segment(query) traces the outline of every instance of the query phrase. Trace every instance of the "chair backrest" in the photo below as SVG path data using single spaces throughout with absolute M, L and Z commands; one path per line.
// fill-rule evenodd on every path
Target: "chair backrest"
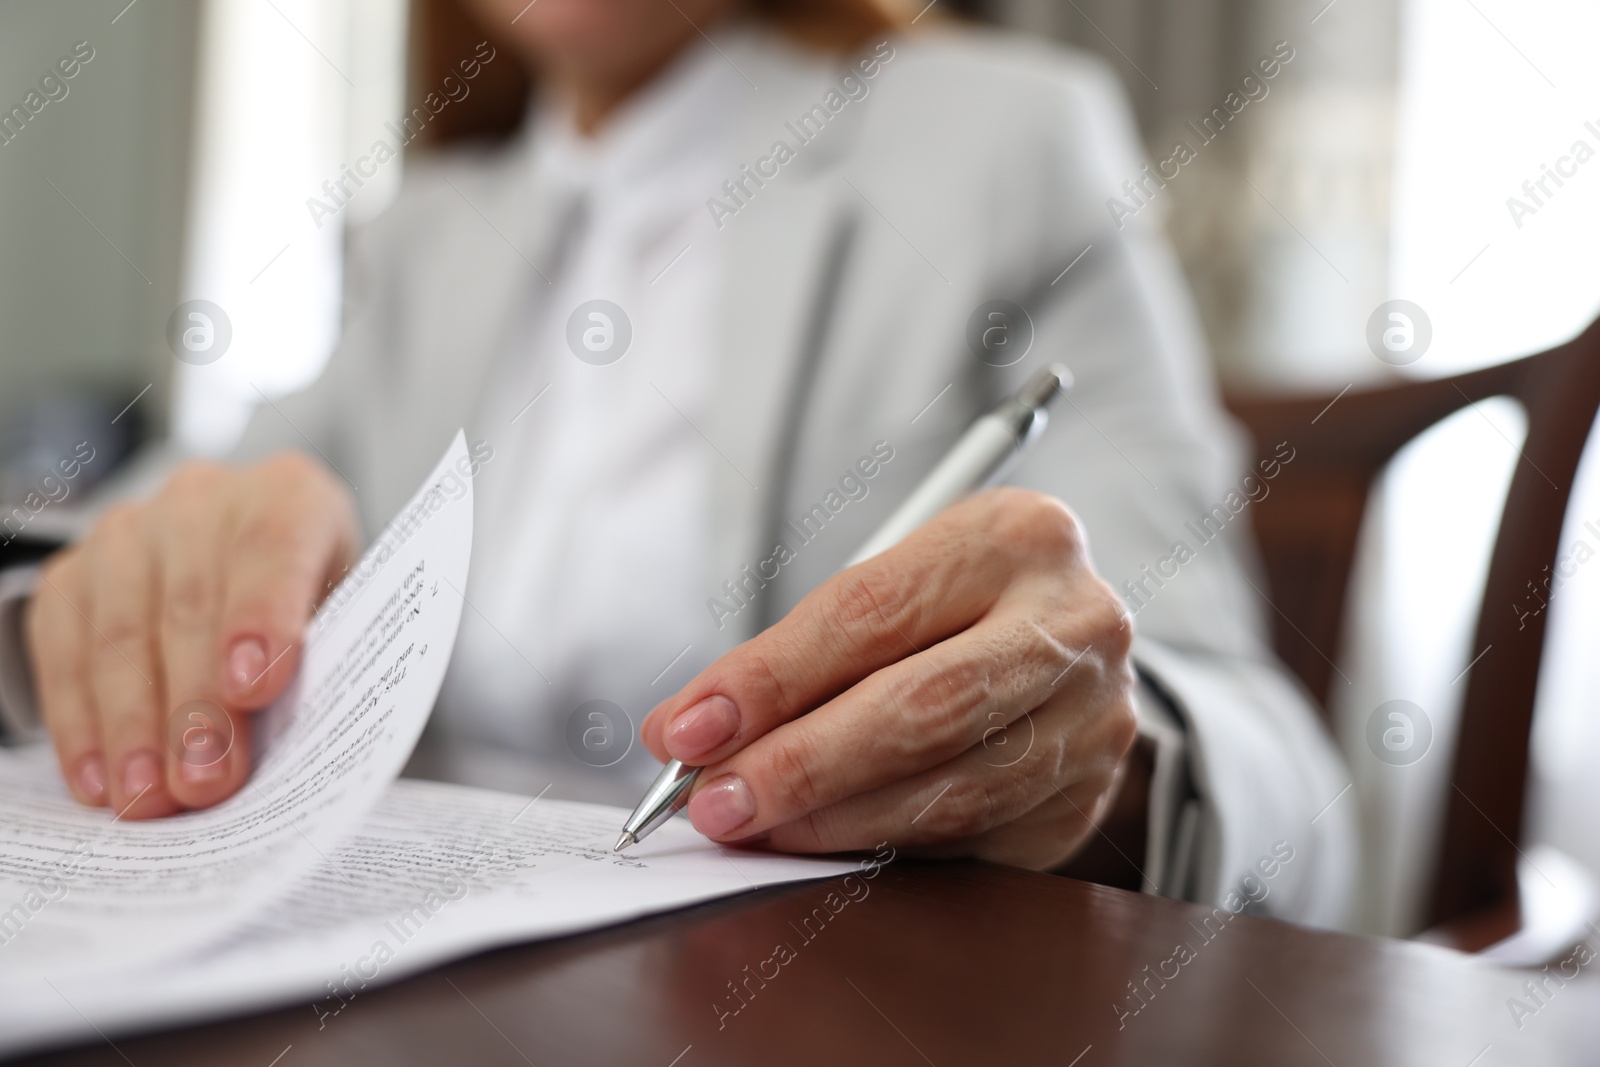
M 1263 457 L 1279 442 L 1289 441 L 1297 452 L 1267 497 L 1251 507 L 1275 608 L 1274 641 L 1279 655 L 1327 708 L 1358 534 L 1373 481 L 1402 446 L 1447 416 L 1472 403 L 1500 395 L 1517 399 L 1526 411 L 1529 430 L 1513 475 L 1492 554 L 1472 648 L 1481 657 L 1470 666 L 1428 915 L 1430 927 L 1470 927 L 1486 913 L 1514 907 L 1530 733 L 1548 612 L 1522 617 L 1510 606 L 1525 602 L 1530 580 L 1537 587 L 1557 564 L 1560 535 L 1579 461 L 1600 404 L 1600 325 L 1598 320 L 1579 337 L 1550 351 L 1453 377 L 1337 394 L 1283 398 L 1231 397 L 1227 405 L 1251 432 Z

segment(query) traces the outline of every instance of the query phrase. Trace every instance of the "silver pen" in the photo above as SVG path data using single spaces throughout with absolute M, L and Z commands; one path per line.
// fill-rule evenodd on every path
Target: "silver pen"
M 1002 479 L 1017 463 L 1030 443 L 1043 431 L 1048 421 L 1047 407 L 1054 397 L 1073 382 L 1069 370 L 1055 363 L 1034 375 L 1019 391 L 976 420 L 904 502 L 844 566 L 852 566 L 885 551 L 957 500 Z M 613 850 L 618 852 L 640 841 L 685 805 L 689 789 L 701 770 L 675 759 L 666 764 L 626 822 Z

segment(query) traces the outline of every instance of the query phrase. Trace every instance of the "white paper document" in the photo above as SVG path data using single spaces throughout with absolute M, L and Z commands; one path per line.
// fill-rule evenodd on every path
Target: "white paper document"
M 724 851 L 676 820 L 624 855 L 611 853 L 624 810 L 398 779 L 438 694 L 460 620 L 472 538 L 471 460 L 460 434 L 436 469 L 317 614 L 308 632 L 299 679 L 260 723 L 256 768 L 241 792 L 213 809 L 134 824 L 74 803 L 47 748 L 0 752 L 0 1054 L 302 1001 L 324 1021 L 366 988 L 482 948 L 582 930 L 766 885 L 849 872 L 853 863 Z

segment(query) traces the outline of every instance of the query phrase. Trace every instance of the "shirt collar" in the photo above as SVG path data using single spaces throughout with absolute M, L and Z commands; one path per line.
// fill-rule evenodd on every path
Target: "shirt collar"
M 657 76 L 617 108 L 600 130 L 588 137 L 576 130 L 570 107 L 559 101 L 538 101 L 533 121 L 533 147 L 538 171 L 559 185 L 600 191 L 625 190 L 654 182 L 667 173 L 717 157 L 725 141 L 725 134 L 745 94 L 756 92 L 732 57 L 740 54 L 748 64 L 760 29 L 741 23 L 727 26 L 687 47 Z

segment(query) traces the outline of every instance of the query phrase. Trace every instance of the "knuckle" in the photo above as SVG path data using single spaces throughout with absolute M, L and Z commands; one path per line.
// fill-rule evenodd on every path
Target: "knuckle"
M 248 559 L 270 556 L 276 559 L 294 558 L 298 549 L 308 541 L 308 530 L 290 510 L 269 509 L 251 512 L 247 517 L 242 517 L 220 548 L 225 557 Z
M 1135 634 L 1132 618 L 1109 585 L 1096 575 L 1091 583 L 1079 595 L 1080 603 L 1079 612 L 1097 648 L 1111 659 L 1125 660 L 1130 656 Z
M 1014 620 L 1002 629 L 998 639 L 1006 649 L 1015 649 L 1021 664 L 1051 664 L 1071 662 L 1077 655 L 1072 648 L 1072 636 L 1070 632 L 1070 613 L 1063 611 L 1032 615 Z
M 276 498 L 303 502 L 309 507 L 326 507 L 342 496 L 337 485 L 323 466 L 305 453 L 291 450 L 277 453 L 262 460 L 252 470 L 253 476 L 260 481 L 269 494 Z
M 119 633 L 102 632 L 89 639 L 85 651 L 85 663 L 88 669 L 85 680 L 103 717 L 110 717 L 126 709 L 144 710 L 147 704 L 149 691 L 140 676 L 148 674 L 148 662 L 146 636 L 127 628 Z
M 109 635 L 90 643 L 88 651 L 88 664 L 91 674 L 91 686 L 97 694 L 97 698 L 105 706 L 103 694 L 108 691 L 126 697 L 132 690 L 127 684 L 127 676 L 132 675 L 127 657 L 133 655 L 133 645 L 129 636 L 113 637 Z M 126 699 L 112 703 L 126 703 Z
M 251 472 L 256 492 L 253 505 L 242 508 L 241 521 L 234 538 L 235 547 L 242 550 L 260 548 L 280 553 L 286 545 L 298 549 L 318 542 L 317 531 L 325 529 L 325 520 L 331 518 L 341 527 L 352 534 L 356 525 L 354 505 L 348 491 L 318 462 L 302 453 L 282 452 L 260 462 Z
M 1135 633 L 1131 617 L 1106 583 L 1095 576 L 1089 583 L 1073 587 L 1068 594 L 1053 599 L 1047 609 L 1028 623 L 1031 634 L 1017 639 L 1037 661 L 1071 665 L 1088 656 L 1085 667 L 1095 664 L 1102 675 L 1120 673 L 1132 678 L 1131 660 Z
M 776 746 L 768 758 L 768 774 L 773 796 L 785 821 L 816 810 L 821 804 L 820 785 L 810 769 L 814 758 L 809 745 L 797 740 L 789 740 Z
M 864 642 L 870 647 L 882 643 L 904 643 L 899 634 L 915 627 L 906 616 L 910 607 L 906 592 L 881 567 L 869 566 L 864 568 L 853 568 L 839 576 L 833 607 L 835 620 L 844 633 L 848 634 L 853 645 L 860 648 Z
M 757 706 L 765 708 L 776 718 L 786 718 L 792 708 L 781 679 L 781 673 L 766 650 L 753 644 L 743 649 L 737 669 L 739 677 L 738 689 L 749 691 Z
M 168 574 L 162 598 L 161 613 L 164 622 L 172 626 L 187 627 L 206 622 L 214 611 L 217 600 L 217 584 L 211 574 L 199 567 L 185 567 L 180 570 Z
M 177 468 L 169 478 L 161 494 L 170 503 L 186 503 L 205 498 L 214 492 L 227 474 L 227 468 L 221 464 L 207 461 L 191 461 Z
M 935 670 L 919 670 L 889 682 L 884 703 L 894 710 L 903 746 L 910 750 L 945 749 L 959 744 L 962 748 L 976 741 L 971 735 L 975 709 L 982 703 L 990 688 L 984 673 L 965 663 L 952 663 Z
M 148 638 L 147 626 L 142 616 L 137 613 L 117 607 L 97 610 L 95 626 L 101 639 L 93 642 L 92 651 L 97 662 L 121 661 L 118 650 L 131 651 L 141 646 Z
M 1080 524 L 1071 510 L 1061 501 L 1045 493 L 1011 487 L 996 490 L 990 515 L 988 535 L 993 542 L 1017 554 L 1029 557 L 1042 556 L 1051 559 L 1074 558 L 1083 551 L 1085 540 Z
M 916 821 L 924 837 L 931 840 L 951 840 L 974 836 L 992 827 L 995 805 L 993 797 L 979 779 L 967 777 L 957 779 Z
M 267 457 L 258 462 L 254 468 L 262 477 L 272 480 L 293 483 L 319 480 L 322 473 L 321 466 L 303 452 L 295 450 L 284 450 Z
M 91 544 L 102 545 L 108 542 L 126 542 L 142 537 L 145 512 L 143 505 L 128 503 L 119 503 L 108 508 L 99 518 L 90 536 Z
M 1027 760 L 1030 773 L 1024 785 L 1026 791 L 1039 793 L 1048 798 L 1061 783 L 1072 781 L 1074 768 L 1081 759 L 1082 741 L 1079 731 L 1054 728 L 1041 716 L 1030 714 L 1023 739 L 1028 744 L 1023 758 Z

